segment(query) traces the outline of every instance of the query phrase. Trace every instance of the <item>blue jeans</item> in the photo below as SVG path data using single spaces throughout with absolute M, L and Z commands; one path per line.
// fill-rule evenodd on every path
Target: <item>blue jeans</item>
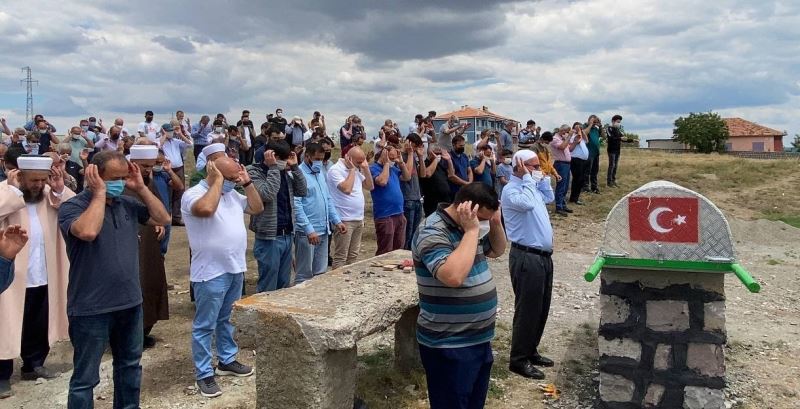
M 299 284 L 312 278 L 317 275 L 321 275 L 327 271 L 328 263 L 328 246 L 329 234 L 319 234 L 320 242 L 317 246 L 309 244 L 307 236 L 303 233 L 295 233 L 295 267 L 296 271 L 295 284 Z
M 244 273 L 225 273 L 213 279 L 202 282 L 192 282 L 195 296 L 195 314 L 192 331 L 192 356 L 195 367 L 196 379 L 200 380 L 213 375 L 214 371 L 212 365 L 212 335 L 215 336 L 218 361 L 224 364 L 229 364 L 234 361 L 238 352 L 238 346 L 234 340 L 234 328 L 230 321 L 233 303 L 241 298 Z
M 419 344 L 421 360 L 426 373 L 429 400 L 431 409 L 483 409 L 488 390 L 493 359 L 491 344 L 488 342 L 478 345 L 460 348 L 430 348 Z
M 290 233 L 271 240 L 255 239 L 253 252 L 258 264 L 258 271 L 257 292 L 272 291 L 290 286 L 292 258 L 292 241 L 293 237 Z
M 413 237 L 422 219 L 422 203 L 418 200 L 406 200 L 404 203 L 404 215 L 406 219 L 405 240 L 404 250 L 405 249 L 410 251 Z
M 570 183 L 570 163 L 557 161 L 554 164 L 555 169 L 562 179 L 556 183 L 555 196 L 556 209 L 566 209 L 566 196 Z
M 114 409 L 135 409 L 139 407 L 142 370 L 140 363 L 143 347 L 143 315 L 141 305 L 128 309 L 90 316 L 68 316 L 70 338 L 74 349 L 73 358 L 74 371 L 69 383 L 68 409 L 94 408 L 93 389 L 100 383 L 99 372 L 102 357 L 107 345 L 110 345 L 113 359 Z
M 165 233 L 164 237 L 160 243 L 160 250 L 162 255 L 166 255 L 171 234 L 171 225 L 166 225 L 165 228 Z

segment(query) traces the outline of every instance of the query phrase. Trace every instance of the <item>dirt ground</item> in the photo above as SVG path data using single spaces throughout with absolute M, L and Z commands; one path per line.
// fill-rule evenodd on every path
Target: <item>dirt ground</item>
M 729 217 L 740 260 L 762 284 L 761 294 L 750 294 L 732 275 L 726 279 L 728 345 L 726 351 L 728 375 L 727 406 L 734 408 L 800 408 L 800 319 L 800 247 L 800 230 L 778 221 L 750 220 L 755 212 L 746 212 L 747 206 L 735 206 L 735 194 L 714 194 L 709 196 L 719 201 Z M 599 282 L 587 283 L 582 279 L 583 270 L 592 262 L 602 235 L 603 224 L 594 217 L 593 201 L 612 203 L 639 184 L 635 184 L 585 199 L 589 206 L 575 207 L 576 213 L 567 219 L 553 218 L 556 237 L 554 299 L 543 343 L 543 353 L 557 361 L 556 367 L 546 370 L 547 382 L 554 382 L 564 393 L 559 401 L 545 401 L 538 390 L 537 382 L 525 380 L 507 372 L 513 299 L 507 268 L 507 255 L 490 263 L 497 282 L 500 304 L 497 335 L 494 345 L 496 360 L 487 408 L 593 408 L 597 394 L 597 365 L 596 332 L 599 319 L 598 298 Z M 220 378 L 224 396 L 209 400 L 196 395 L 190 355 L 190 329 L 194 311 L 188 295 L 188 253 L 184 228 L 174 228 L 167 260 L 168 282 L 175 287 L 170 292 L 170 320 L 158 323 L 152 333 L 158 340 L 157 347 L 145 351 L 143 359 L 142 408 L 255 408 L 255 378 L 236 379 Z M 359 392 L 366 397 L 371 408 L 426 408 L 423 374 L 399 375 L 391 369 L 391 330 L 360 343 Z M 0 402 L 0 408 L 65 408 L 71 364 L 71 346 L 62 342 L 53 348 L 48 363 L 51 368 L 65 372 L 59 379 L 42 382 L 20 382 L 17 372 L 11 381 L 16 395 Z M 95 389 L 96 408 L 112 408 L 111 359 L 107 354 L 101 369 L 101 384 Z M 369 222 L 362 257 L 374 255 L 374 229 Z M 255 291 L 256 262 L 249 256 L 249 270 L 246 275 L 248 293 Z M 254 364 L 254 351 L 242 348 L 239 358 L 245 363 Z

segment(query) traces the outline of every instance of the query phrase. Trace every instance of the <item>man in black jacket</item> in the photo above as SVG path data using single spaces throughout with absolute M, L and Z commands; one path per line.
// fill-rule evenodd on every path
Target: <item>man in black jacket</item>
M 608 142 L 607 152 L 609 160 L 607 176 L 607 185 L 610 187 L 618 187 L 616 180 L 616 176 L 621 149 L 621 144 L 624 134 L 621 124 L 622 119 L 622 115 L 614 115 L 612 118 L 612 124 L 607 128 Z

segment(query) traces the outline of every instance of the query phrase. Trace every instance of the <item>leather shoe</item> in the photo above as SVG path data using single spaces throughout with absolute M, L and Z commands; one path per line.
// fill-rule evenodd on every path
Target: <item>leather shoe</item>
M 521 365 L 511 364 L 509 366 L 509 370 L 521 376 L 528 378 L 540 380 L 545 379 L 545 376 L 543 372 L 534 366 L 531 362 L 528 361 Z
M 368 409 L 368 407 L 366 403 L 361 399 L 357 397 L 355 397 L 354 400 L 354 404 L 353 409 Z
M 531 361 L 532 364 L 536 366 L 547 367 L 553 367 L 555 362 L 550 359 L 540 355 L 536 355 Z
M 573 210 L 566 207 L 562 209 L 564 211 L 568 213 L 573 213 Z
M 34 381 L 39 378 L 48 379 L 53 379 L 59 377 L 61 373 L 53 372 L 41 366 L 35 368 L 31 371 L 25 371 L 21 372 L 21 379 L 28 381 Z

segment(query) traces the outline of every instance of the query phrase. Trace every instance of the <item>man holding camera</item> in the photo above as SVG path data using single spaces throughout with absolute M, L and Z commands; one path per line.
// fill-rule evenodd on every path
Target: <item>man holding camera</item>
M 583 190 L 587 192 L 599 193 L 598 182 L 597 178 L 599 170 L 600 142 L 604 135 L 604 131 L 599 118 L 595 115 L 590 115 L 585 126 L 583 128 L 584 135 L 588 137 L 587 145 L 589 153 L 588 159 L 585 165 Z

